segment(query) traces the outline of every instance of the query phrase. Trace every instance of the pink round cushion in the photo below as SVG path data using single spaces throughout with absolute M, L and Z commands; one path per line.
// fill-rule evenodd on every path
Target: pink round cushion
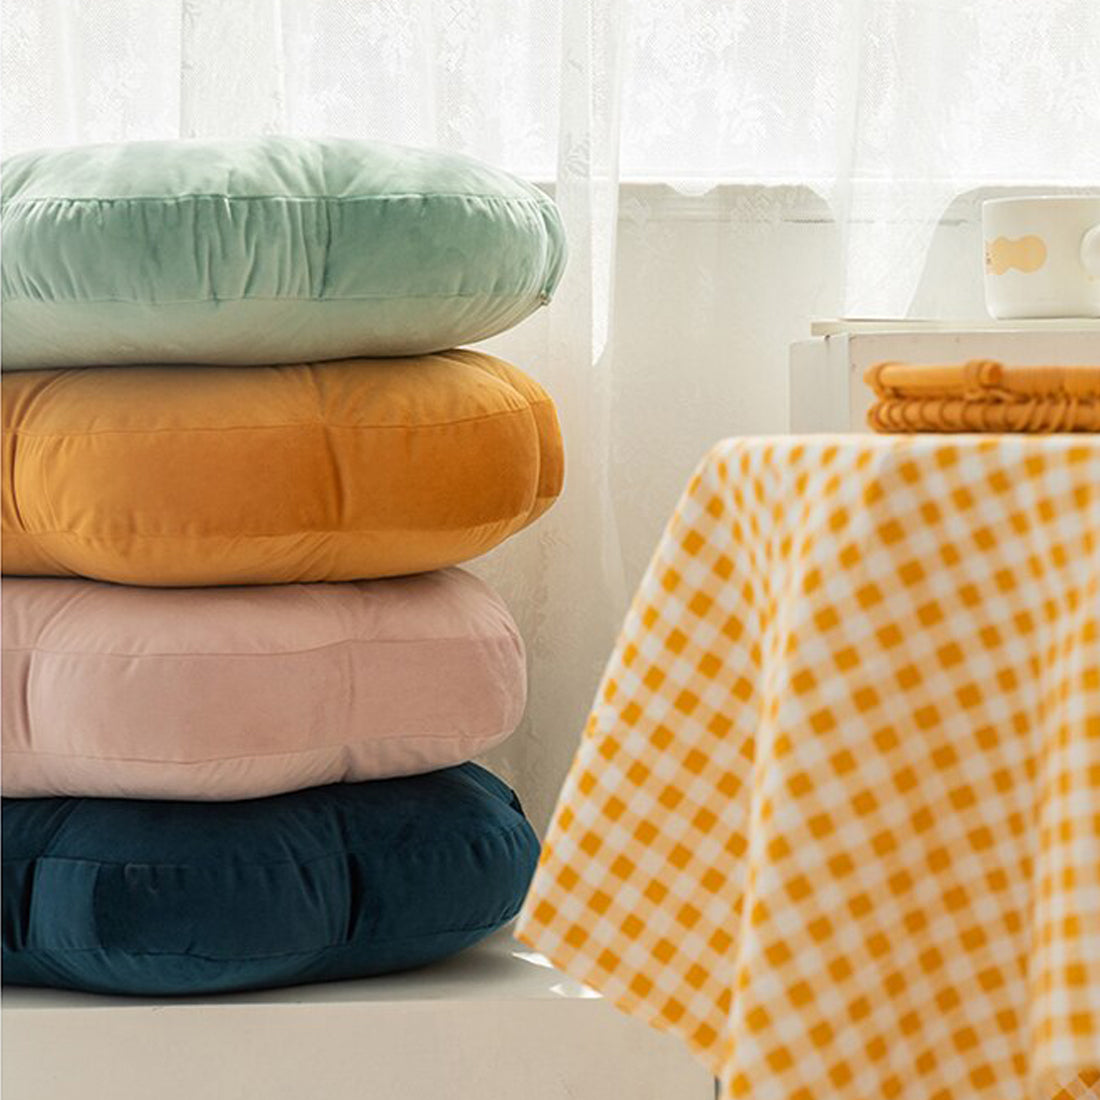
M 502 601 L 486 584 L 457 568 L 417 576 L 347 583 L 186 589 L 129 588 L 80 579 L 5 578 L 3 588 L 3 794 L 20 797 L 61 795 L 220 800 L 258 797 L 317 785 L 425 772 L 460 763 L 502 741 L 518 725 L 526 699 L 525 656 L 517 628 Z

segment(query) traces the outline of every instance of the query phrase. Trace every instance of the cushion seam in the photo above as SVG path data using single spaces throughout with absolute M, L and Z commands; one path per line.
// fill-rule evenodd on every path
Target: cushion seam
M 301 649 L 273 650 L 265 652 L 219 651 L 181 651 L 136 653 L 92 650 L 88 649 L 70 650 L 49 649 L 34 645 L 24 646 L 3 646 L 1 653 L 36 653 L 48 656 L 111 657 L 133 659 L 220 658 L 266 658 L 305 655 L 347 645 L 420 645 L 426 643 L 440 643 L 444 644 L 467 643 L 479 646 L 501 642 L 512 642 L 516 636 L 506 633 L 496 635 L 472 637 L 468 635 L 437 637 L 405 638 L 348 638 Z
M 529 290 L 510 292 L 484 290 L 462 293 L 446 292 L 415 294 L 407 293 L 339 296 L 295 295 L 245 295 L 238 297 L 211 296 L 200 298 L 119 298 L 59 297 L 41 297 L 18 294 L 5 290 L 4 303 L 35 302 L 49 305 L 70 304 L 82 305 L 105 304 L 128 304 L 152 306 L 247 302 L 353 302 L 376 301 L 465 300 L 480 297 L 484 298 L 513 300 L 518 303 L 530 299 L 536 299 L 547 305 L 551 297 L 544 291 L 533 287 Z M 18 273 L 6 272 L 6 284 L 10 286 L 19 279 Z
M 37 856 L 15 857 L 1 861 L 6 865 L 25 864 L 49 860 L 60 861 L 106 867 L 139 867 L 144 869 L 224 872 L 227 866 L 223 861 L 215 864 L 154 862 L 135 860 L 113 860 L 67 856 L 54 853 L 43 853 Z M 259 862 L 233 863 L 232 867 L 252 870 L 282 867 L 305 867 L 323 861 L 370 854 L 377 851 L 377 846 L 367 848 L 342 849 L 335 852 L 325 853 L 302 860 L 284 860 Z M 505 829 L 466 839 L 475 841 L 509 839 L 515 834 L 531 827 L 527 819 L 522 816 L 519 821 Z M 418 849 L 418 853 L 426 851 L 439 852 L 447 850 L 445 846 L 437 845 L 430 849 L 422 844 Z M 504 804 L 504 800 L 481 787 L 485 794 Z M 99 800 L 82 797 L 73 801 L 78 803 Z
M 335 205 L 375 202 L 423 200 L 489 201 L 510 204 L 520 204 L 551 210 L 557 208 L 548 196 L 526 195 L 513 195 L 426 191 L 338 196 L 334 195 L 296 195 L 284 194 L 234 195 L 215 192 L 200 192 L 171 195 L 104 196 L 40 196 L 4 199 L 0 206 L 2 210 L 52 203 L 70 205 L 85 204 L 93 205 L 183 203 L 201 200 L 224 202 L 281 202 L 326 205 Z
M 140 540 L 169 539 L 185 542 L 192 542 L 213 539 L 231 540 L 300 538 L 304 535 L 357 536 L 392 533 L 393 528 L 373 527 L 369 528 L 300 528 L 279 532 L 227 532 L 197 533 L 187 532 L 149 533 L 129 531 L 88 534 L 70 530 L 50 530 L 28 529 L 3 531 L 3 539 L 21 536 L 30 539 L 58 537 L 85 543 L 110 541 L 114 545 L 120 539 Z M 510 514 L 494 519 L 462 524 L 452 527 L 434 526 L 428 529 L 428 533 L 464 531 L 475 533 L 482 528 L 498 526 L 503 523 L 516 523 L 531 513 L 539 502 L 547 499 L 556 500 L 556 494 L 536 495 L 531 508 L 521 515 Z M 177 587 L 198 587 L 211 586 L 207 584 L 188 584 Z M 6 568 L 4 573 L 16 576 L 25 575 Z M 244 585 L 250 582 L 230 582 L 225 586 Z M 26 574 L 26 576 L 54 576 L 58 574 Z M 277 582 L 266 583 L 313 583 L 297 581 Z M 75 571 L 72 576 L 86 576 Z
M 127 429 L 103 429 L 86 431 L 64 430 L 37 432 L 22 428 L 5 427 L 4 435 L 26 439 L 70 439 L 109 435 L 142 436 L 153 437 L 172 434 L 251 431 L 280 431 L 294 429 L 310 429 L 346 431 L 371 431 L 398 430 L 416 432 L 439 430 L 470 423 L 478 423 L 503 417 L 521 416 L 539 406 L 553 403 L 548 397 L 529 400 L 516 388 L 509 386 L 509 390 L 525 403 L 519 407 L 429 423 L 385 424 L 337 424 L 324 421 L 296 421 L 271 424 L 247 424 L 216 426 L 191 426 Z M 262 370 L 267 368 L 234 367 L 230 368 L 211 367 L 206 369 Z M 125 367 L 99 369 L 134 369 Z M 71 370 L 97 368 L 66 368 Z
M 489 734 L 473 734 L 399 733 L 352 740 L 347 740 L 301 749 L 290 749 L 273 752 L 259 752 L 191 760 L 113 756 L 85 753 L 73 753 L 44 750 L 18 750 L 3 748 L 3 758 L 18 756 L 37 758 L 46 757 L 58 759 L 87 760 L 110 764 L 146 764 L 160 767 L 181 768 L 196 768 L 244 760 L 254 760 L 322 754 L 341 751 L 361 745 L 372 745 L 380 742 L 430 740 L 438 741 L 479 742 L 499 737 L 499 733 Z M 358 782 L 366 782 L 381 778 L 404 778 L 404 775 L 375 776 Z M 207 800 L 189 798 L 178 800 L 195 801 Z M 55 797 L 51 796 L 29 796 L 34 797 Z M 61 795 L 56 797 L 75 797 Z

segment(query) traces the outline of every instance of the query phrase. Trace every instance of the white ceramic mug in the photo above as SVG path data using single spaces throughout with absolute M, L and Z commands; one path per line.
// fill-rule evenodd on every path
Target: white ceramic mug
M 1100 317 L 1100 197 L 1071 197 L 1053 196 L 997 199 L 983 203 L 982 214 L 985 251 L 985 298 L 990 315 L 998 319 L 1056 317 Z

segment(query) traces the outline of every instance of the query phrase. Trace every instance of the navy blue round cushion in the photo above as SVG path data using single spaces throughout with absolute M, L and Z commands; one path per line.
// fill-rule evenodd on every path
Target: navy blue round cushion
M 66 798 L 5 800 L 3 807 L 3 975 L 7 983 L 63 987 L 99 992 L 157 995 L 217 992 L 364 976 L 419 966 L 468 947 L 512 918 L 519 909 L 538 859 L 538 842 L 511 789 L 482 768 L 467 764 L 426 775 L 322 787 L 257 800 L 215 803 Z

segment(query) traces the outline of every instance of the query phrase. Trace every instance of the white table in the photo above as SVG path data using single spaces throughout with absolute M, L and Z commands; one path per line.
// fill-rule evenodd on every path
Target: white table
M 891 360 L 925 363 L 953 363 L 988 357 L 1012 365 L 1051 365 L 1100 364 L 1100 320 L 1079 320 L 959 321 L 880 321 L 836 320 L 815 322 L 811 328 L 812 338 L 791 346 L 789 373 L 790 430 L 795 433 L 867 431 L 866 416 L 873 395 L 863 381 L 863 372 L 874 363 Z

